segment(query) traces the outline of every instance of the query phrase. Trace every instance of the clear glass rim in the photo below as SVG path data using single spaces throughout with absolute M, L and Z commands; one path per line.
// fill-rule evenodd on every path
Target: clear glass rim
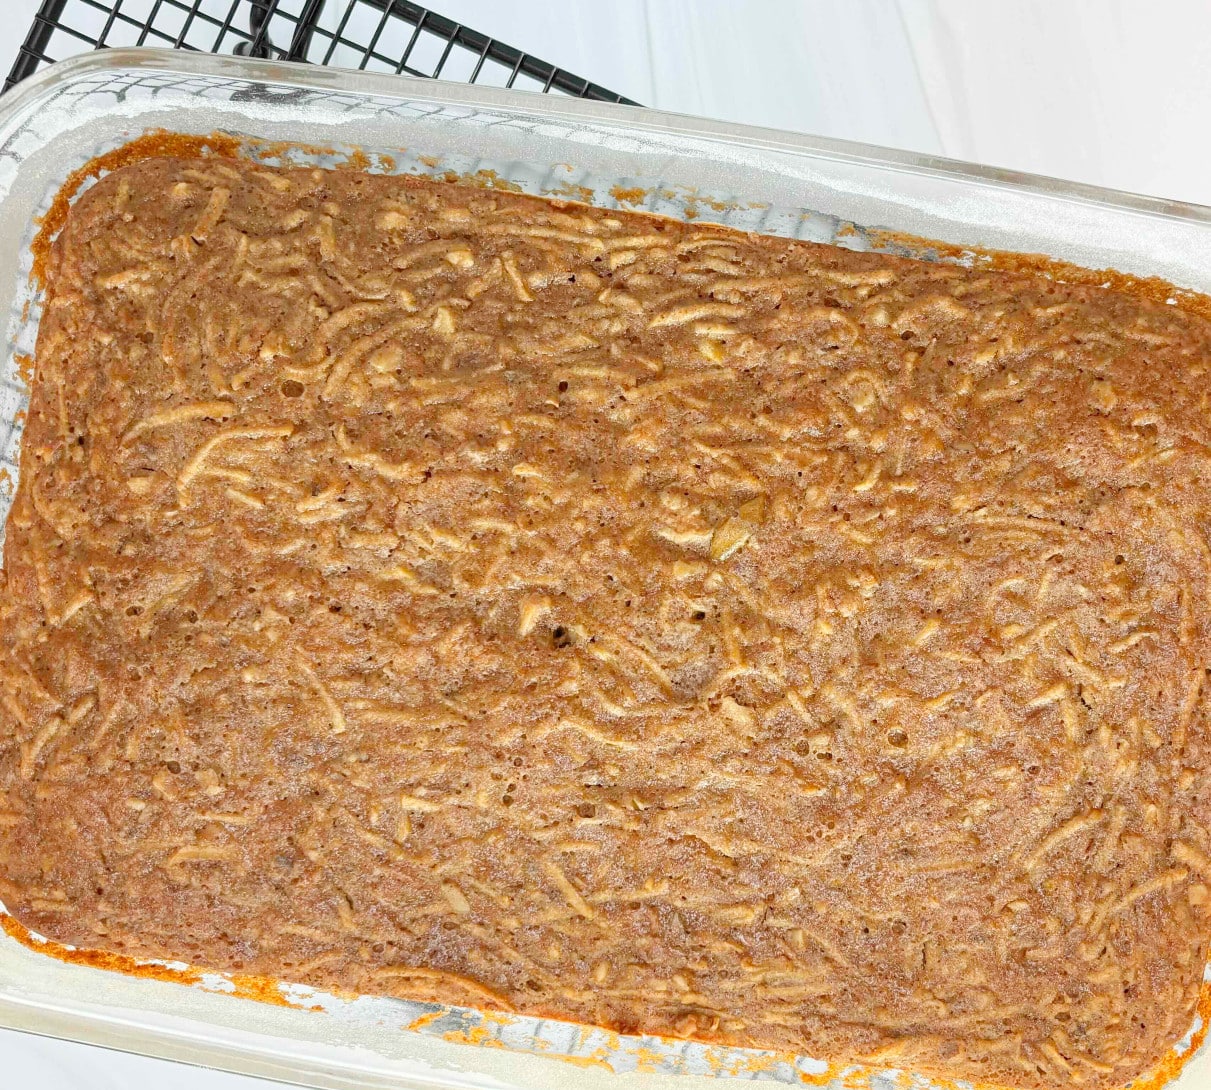
M 216 76 L 304 89 L 340 90 L 406 100 L 528 114 L 555 120 L 617 122 L 631 129 L 797 153 L 828 160 L 876 166 L 909 174 L 962 180 L 1086 204 L 1093 204 L 1176 221 L 1211 222 L 1211 206 L 1157 197 L 923 153 L 760 126 L 729 122 L 647 107 L 600 102 L 559 95 L 318 65 L 146 47 L 124 47 L 96 51 L 54 62 L 22 81 L 0 99 L 0 129 L 65 81 L 94 72 L 113 70 L 161 71 L 170 74 Z

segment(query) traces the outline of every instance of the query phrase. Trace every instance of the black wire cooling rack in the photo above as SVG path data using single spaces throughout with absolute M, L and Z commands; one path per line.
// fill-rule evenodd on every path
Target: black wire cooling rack
M 416 4 L 399 0 L 44 0 L 4 86 L 5 90 L 53 61 L 94 48 L 122 46 L 154 46 L 298 61 L 504 87 L 514 87 L 611 102 L 636 103 L 618 94 Z

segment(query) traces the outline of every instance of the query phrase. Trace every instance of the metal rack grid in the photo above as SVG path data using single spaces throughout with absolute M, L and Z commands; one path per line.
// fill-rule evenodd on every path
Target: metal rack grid
M 4 91 L 48 63 L 93 48 L 120 46 L 154 46 L 308 62 L 344 67 L 562 94 L 596 100 L 634 104 L 632 100 L 407 0 L 44 0 L 4 86 Z

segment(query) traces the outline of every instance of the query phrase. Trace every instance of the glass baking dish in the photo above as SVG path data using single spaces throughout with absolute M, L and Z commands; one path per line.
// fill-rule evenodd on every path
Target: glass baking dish
M 0 528 L 11 498 L 26 391 L 20 368 L 33 351 L 40 301 L 30 279 L 36 222 L 70 173 L 94 157 L 154 129 L 202 135 L 222 131 L 246 142 L 262 159 L 332 165 L 356 149 L 369 169 L 478 175 L 481 181 L 613 207 L 627 207 L 857 248 L 911 249 L 920 256 L 973 259 L 967 247 L 1041 254 L 1087 267 L 1160 278 L 1182 288 L 1211 293 L 1211 209 L 871 147 L 568 98 L 255 60 L 156 50 L 109 50 L 58 63 L 29 79 L 0 101 L 0 314 L 8 315 L 0 371 Z M 346 1000 L 284 985 L 247 1000 L 248 987 L 218 974 L 191 975 L 189 986 L 170 980 L 170 969 L 133 976 L 49 957 L 0 934 L 0 1025 L 318 1087 L 402 1088 L 617 1087 L 687 1090 L 725 1077 L 845 1088 L 942 1085 L 920 1075 L 836 1065 L 805 1057 L 618 1035 L 558 1022 L 479 1013 L 378 998 Z M 1198 1049 L 1171 1087 L 1182 1090 L 1211 1084 L 1211 1052 Z M 1201 1039 L 1201 1017 L 1174 1052 L 1184 1057 Z M 923 249 L 903 236 L 941 240 L 954 248 Z

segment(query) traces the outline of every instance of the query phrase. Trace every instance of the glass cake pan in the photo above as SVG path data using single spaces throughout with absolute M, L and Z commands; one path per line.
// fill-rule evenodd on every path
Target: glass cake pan
M 975 248 L 1037 254 L 1095 269 L 1112 269 L 1211 294 L 1211 209 L 867 146 L 569 98 L 264 61 L 158 50 L 108 50 L 60 62 L 33 76 L 0 100 L 0 313 L 6 320 L 0 370 L 0 535 L 11 498 L 26 390 L 22 375 L 33 352 L 40 302 L 31 278 L 36 223 L 71 173 L 100 154 L 153 130 L 233 136 L 265 160 L 334 165 L 359 150 L 353 164 L 379 170 L 479 175 L 479 181 L 600 204 L 715 221 L 750 230 L 948 260 L 982 260 Z M 479 1013 L 379 998 L 341 999 L 299 988 L 150 965 L 137 976 L 50 957 L 0 932 L 0 1025 L 318 1087 L 502 1090 L 566 1087 L 636 1090 L 719 1090 L 722 1078 L 880 1090 L 954 1085 L 913 1074 L 826 1063 L 809 1057 L 620 1036 L 558 1022 Z M 1159 1078 L 1190 1060 L 1170 1084 L 1175 1090 L 1211 1085 L 1211 1052 L 1198 1049 L 1204 1023 L 1199 1017 Z M 928 247 L 905 236 L 938 240 L 950 246 Z

